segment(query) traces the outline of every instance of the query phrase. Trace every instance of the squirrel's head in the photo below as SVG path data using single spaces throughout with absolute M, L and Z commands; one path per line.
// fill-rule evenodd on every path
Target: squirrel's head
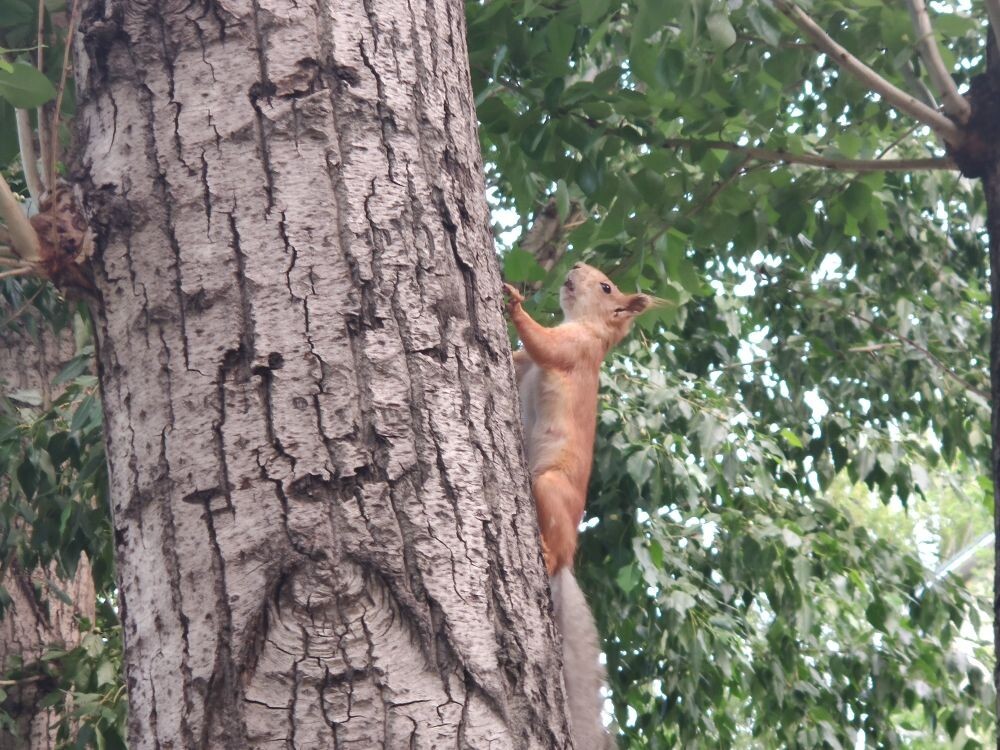
M 622 293 L 607 276 L 595 268 L 578 262 L 570 270 L 560 291 L 560 304 L 567 321 L 583 321 L 602 324 L 607 330 L 612 347 L 627 333 L 635 317 L 657 302 L 654 298 L 641 293 L 629 294 Z

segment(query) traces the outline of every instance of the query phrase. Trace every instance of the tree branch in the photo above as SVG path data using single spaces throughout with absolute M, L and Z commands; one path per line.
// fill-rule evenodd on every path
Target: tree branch
M 41 175 L 41 182 L 42 190 L 39 195 L 48 187 L 52 186 L 48 178 L 52 167 L 52 154 L 45 114 L 45 105 L 36 108 L 36 114 L 39 144 L 40 157 L 42 165 Z M 37 70 L 44 73 L 44 52 L 45 4 L 44 0 L 39 0 L 37 6 Z
M 35 151 L 33 130 L 30 121 L 30 114 L 28 110 L 16 109 L 15 114 L 20 155 L 26 184 L 31 199 L 37 204 L 44 189 L 40 179 Z
M 53 114 L 51 129 L 52 159 L 52 173 L 48 175 L 48 185 L 55 185 L 55 166 L 59 158 L 59 128 L 63 98 L 66 87 L 68 73 L 70 66 L 70 53 L 73 43 L 73 39 L 79 20 L 81 2 L 74 0 L 71 5 L 69 24 L 64 43 L 64 54 Z
M 937 109 L 939 105 L 934 97 L 933 93 L 925 83 L 920 78 L 917 64 L 913 60 L 909 60 L 901 66 L 900 70 L 905 82 L 910 89 L 916 92 L 916 94 L 921 101 L 933 109 Z
M 989 393 L 966 381 L 954 370 L 927 348 L 912 339 L 884 326 L 873 320 L 853 312 L 847 311 L 848 316 L 886 335 L 893 337 L 903 344 L 920 352 L 935 366 L 958 383 L 969 393 L 974 394 L 988 404 L 991 398 Z
M 790 0 L 774 0 L 775 6 L 795 23 L 801 31 L 811 38 L 818 49 L 829 55 L 837 64 L 871 90 L 882 96 L 888 103 L 927 125 L 943 140 L 954 147 L 960 145 L 964 137 L 960 128 L 949 119 L 887 81 L 836 42 L 809 16 Z
M 5 179 L 0 174 L 0 217 L 4 220 L 12 241 L 12 249 L 24 262 L 35 263 L 41 260 L 40 242 L 37 234 L 10 188 Z
M 925 588 L 935 585 L 949 574 L 957 576 L 960 580 L 965 580 L 969 572 L 969 567 L 975 565 L 975 556 L 978 551 L 993 543 L 995 538 L 995 532 L 990 531 L 985 533 L 941 564 L 933 573 L 932 579 L 925 584 Z
M 932 83 L 941 96 L 944 110 L 963 124 L 967 123 L 971 112 L 970 104 L 959 93 L 953 78 L 946 68 L 934 38 L 933 30 L 924 0 L 906 0 L 916 34 L 916 42 L 919 54 L 925 65 Z
M 754 160 L 777 163 L 804 164 L 840 171 L 851 172 L 902 171 L 927 170 L 953 170 L 957 168 L 954 162 L 949 158 L 885 159 L 860 160 L 833 158 L 815 154 L 796 154 L 787 151 L 744 146 L 732 142 L 682 138 L 668 138 L 661 141 L 661 145 L 667 148 L 694 147 L 698 146 L 741 153 Z
M 550 271 L 566 251 L 566 235 L 584 220 L 584 214 L 579 204 L 571 201 L 569 211 L 564 220 L 560 218 L 555 199 L 551 199 L 535 213 L 531 226 L 523 235 L 518 243 L 520 248 L 532 254 L 544 271 Z

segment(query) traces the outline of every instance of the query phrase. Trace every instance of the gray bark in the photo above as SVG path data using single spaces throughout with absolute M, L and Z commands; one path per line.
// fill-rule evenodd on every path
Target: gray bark
M 551 748 L 568 746 L 558 658 L 522 455 L 512 370 L 488 225 L 466 50 L 463 6 L 459 0 L 344 0 L 313 2 L 141 3 L 86 1 L 77 48 L 79 148 L 75 171 L 96 237 L 97 328 L 125 640 L 131 747 Z
M 12 599 L 0 623 L 0 674 L 7 673 L 15 659 L 25 666 L 37 661 L 52 647 L 72 649 L 81 644 L 79 618 L 84 617 L 91 622 L 95 621 L 96 599 L 90 564 L 86 557 L 82 557 L 72 580 L 61 580 L 54 565 L 44 569 L 25 570 L 15 563 L 3 570 L 2 585 Z M 0 388 L 6 390 L 37 389 L 47 403 L 54 396 L 51 381 L 75 354 L 72 332 L 65 329 L 61 335 L 53 335 L 44 324 L 38 336 L 31 336 L 12 327 L 0 332 Z M 0 731 L 0 750 L 49 750 L 57 746 L 56 728 L 59 717 L 53 710 L 39 705 L 51 687 L 36 681 L 26 681 L 20 684 L 4 686 L 7 696 L 3 707 L 15 720 L 15 732 Z M 37 597 L 36 587 L 43 592 L 52 590 L 50 584 L 64 591 L 73 603 L 68 604 L 54 596 L 40 602 Z M 0 318 L 13 314 L 13 310 L 0 310 Z M 0 498 L 5 495 L 4 482 L 0 476 Z

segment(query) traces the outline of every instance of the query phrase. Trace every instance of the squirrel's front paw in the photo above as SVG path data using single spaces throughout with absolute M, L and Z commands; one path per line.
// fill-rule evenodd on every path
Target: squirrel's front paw
M 513 286 L 507 283 L 503 283 L 503 288 L 504 292 L 509 298 L 506 304 L 508 312 L 512 312 L 523 303 L 524 299 L 523 295 Z

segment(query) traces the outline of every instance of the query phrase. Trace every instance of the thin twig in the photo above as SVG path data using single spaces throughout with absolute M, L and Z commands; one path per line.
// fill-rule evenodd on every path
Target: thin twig
M 1000 50 L 1000 0 L 985 0 L 985 3 L 990 25 L 998 50 Z
M 847 352 L 873 354 L 878 351 L 900 344 L 910 347 L 923 354 L 928 361 L 963 387 L 966 391 L 979 397 L 987 404 L 991 398 L 987 392 L 963 379 L 961 375 L 951 368 L 935 354 L 926 347 L 914 340 L 857 313 L 845 310 L 833 303 L 816 297 L 808 291 L 805 293 L 820 301 L 823 306 L 854 319 L 896 340 L 895 342 L 873 342 L 865 345 L 847 348 Z M 722 370 L 735 369 L 774 361 L 770 356 L 745 362 L 732 363 L 718 368 Z
M 976 386 L 969 383 L 926 347 L 894 330 L 881 325 L 875 321 L 853 312 L 847 311 L 848 316 L 871 327 L 884 334 L 895 338 L 902 343 L 920 352 L 943 372 L 961 385 L 968 391 L 977 395 L 989 404 L 991 398 L 989 394 Z
M 53 184 L 49 174 L 54 174 L 53 149 L 51 143 L 49 121 L 46 104 L 36 108 L 41 168 L 40 172 L 42 179 L 43 189 L 50 189 Z
M 45 188 L 52 188 L 52 182 L 50 175 L 54 173 L 53 156 L 46 119 L 46 109 L 44 104 L 36 108 L 40 157 L 42 165 L 41 176 L 43 192 Z M 44 33 L 45 5 L 44 0 L 38 0 L 37 49 L 37 68 L 39 72 L 44 72 Z
M 775 0 L 774 5 L 788 17 L 811 39 L 819 50 L 829 55 L 837 64 L 871 90 L 882 96 L 888 103 L 927 125 L 942 139 L 953 146 L 960 145 L 963 139 L 963 132 L 954 122 L 890 83 L 832 39 L 815 21 L 790 0 Z
M 754 158 L 750 155 L 745 155 L 740 164 L 725 178 L 715 183 L 703 199 L 699 201 L 687 215 L 688 218 L 692 218 L 713 202 L 717 196 L 744 173 L 747 163 Z
M 38 297 L 46 287 L 46 284 L 41 284 L 34 294 L 29 298 L 13 313 L 1 322 L 0 323 L 0 331 L 6 329 L 8 325 L 18 319 Z
M 9 271 L 0 272 L 0 279 L 15 277 L 29 274 L 33 272 L 33 267 L 29 265 L 22 265 Z
M 34 136 L 30 120 L 30 111 L 22 109 L 16 109 L 15 114 L 20 155 L 26 184 L 31 198 L 37 204 L 44 189 L 39 174 L 34 145 Z
M 43 675 L 33 675 L 31 676 L 19 679 L 14 679 L 0 680 L 0 686 L 13 686 L 23 684 L 27 684 L 39 681 L 46 677 Z
M 955 118 L 962 124 L 967 123 L 971 112 L 970 104 L 960 95 L 954 80 L 948 71 L 941 57 L 924 0 L 907 0 L 907 4 L 915 30 L 917 48 L 921 58 L 923 60 L 932 83 L 941 96 L 944 111 Z
M 73 0 L 71 7 L 69 24 L 64 44 L 64 53 L 59 85 L 55 102 L 55 106 L 52 124 L 53 168 L 59 157 L 59 128 L 63 96 L 65 91 L 70 61 L 70 52 L 75 31 L 79 22 L 80 4 L 77 0 Z M 50 178 L 50 184 L 54 184 L 54 171 Z
M 935 170 L 952 170 L 958 168 L 950 158 L 884 159 L 861 160 L 834 158 L 808 153 L 797 154 L 786 151 L 744 146 L 732 142 L 682 138 L 668 138 L 661 141 L 661 145 L 667 148 L 692 147 L 700 146 L 710 148 L 742 153 L 751 159 L 773 163 L 804 164 L 822 167 L 837 171 L 856 172 Z
M 38 4 L 37 11 L 38 15 L 37 30 L 37 68 L 39 72 L 44 72 L 44 48 L 43 44 L 44 40 L 44 15 L 45 7 L 44 0 L 38 0 Z
M 881 151 L 881 152 L 876 158 L 881 160 L 892 150 L 908 137 L 919 127 L 919 123 L 916 123 L 910 127 L 891 143 Z
M 0 217 L 4 220 L 12 242 L 12 248 L 19 258 L 28 263 L 35 263 L 41 260 L 40 242 L 37 234 L 3 176 L 0 173 Z

